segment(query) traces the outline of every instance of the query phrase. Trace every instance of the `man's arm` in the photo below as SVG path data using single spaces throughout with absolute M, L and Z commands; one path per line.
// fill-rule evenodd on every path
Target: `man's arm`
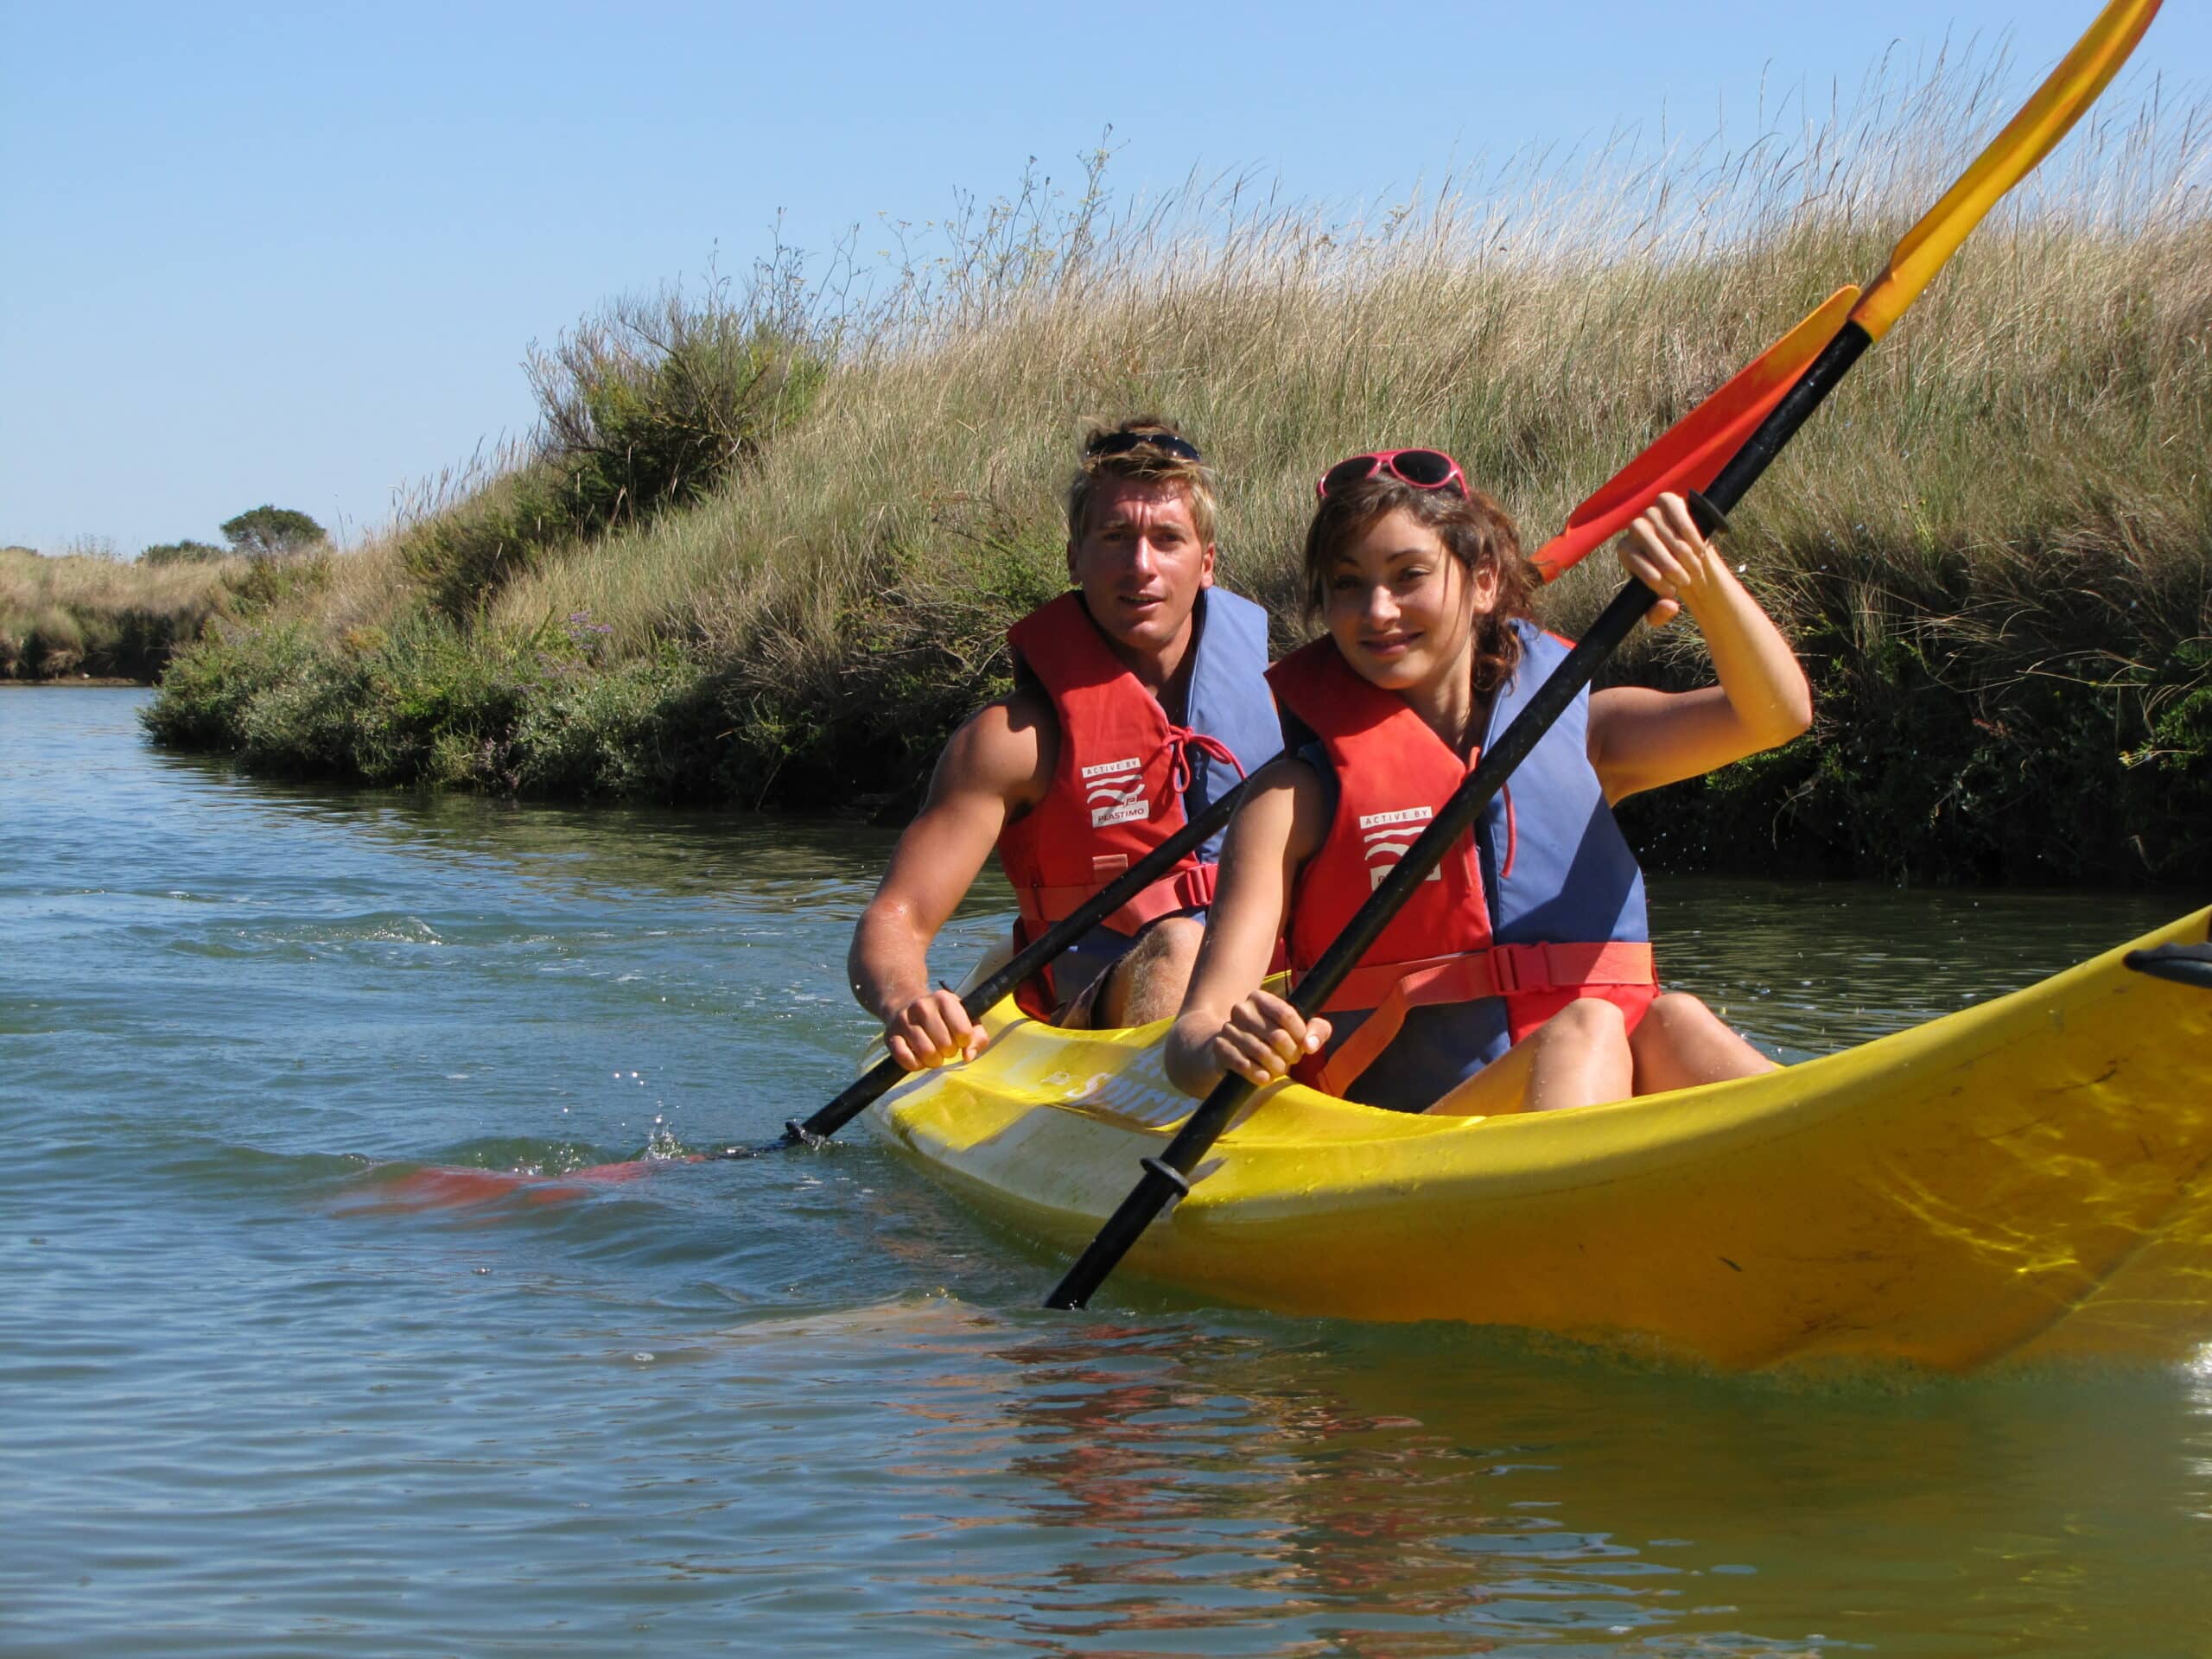
M 933 986 L 927 970 L 927 949 L 988 860 L 1005 825 L 1042 798 L 1055 754 L 1048 704 L 1041 695 L 1024 688 L 981 709 L 955 732 L 939 759 L 924 805 L 900 838 L 881 883 L 857 925 L 848 959 L 849 979 L 856 999 L 885 1024 L 887 1048 L 908 1070 L 974 1057 L 986 1040 L 951 992 Z

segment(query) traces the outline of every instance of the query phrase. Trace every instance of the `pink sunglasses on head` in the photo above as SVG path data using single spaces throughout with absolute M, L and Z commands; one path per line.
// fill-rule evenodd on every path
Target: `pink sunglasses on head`
M 1453 488 L 1465 499 L 1468 493 L 1464 475 L 1457 462 L 1442 452 L 1430 448 L 1414 448 L 1360 454 L 1335 464 L 1322 474 L 1316 483 L 1317 499 L 1325 500 L 1331 494 L 1374 476 L 1377 472 L 1386 472 L 1414 487 L 1427 490 Z

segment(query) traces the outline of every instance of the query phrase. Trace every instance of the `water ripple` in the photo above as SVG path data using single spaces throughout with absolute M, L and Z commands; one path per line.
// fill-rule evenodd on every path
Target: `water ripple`
M 840 983 L 844 935 L 889 845 L 884 831 L 704 812 L 589 811 L 260 783 L 139 746 L 131 692 L 0 697 L 0 1117 L 12 1132 L 0 1172 L 0 1652 L 172 1656 L 817 1652 L 1305 1655 L 2189 1653 L 2212 1618 L 2202 1550 L 2212 1513 L 2212 1370 L 2036 1373 L 1944 1387 L 1889 1378 L 1731 1382 L 1491 1332 L 1364 1328 L 1224 1311 L 1132 1287 L 1112 1317 L 1044 1314 L 1052 1257 L 976 1219 L 866 1142 L 741 1161 L 684 1162 L 690 1152 L 765 1139 L 842 1084 L 868 1032 Z M 1656 882 L 1663 969 L 1783 1053 L 1821 1052 L 2026 981 L 2171 906 L 2111 896 L 1897 894 L 1847 886 Z M 950 958 L 997 929 L 1004 894 L 985 890 L 953 925 Z

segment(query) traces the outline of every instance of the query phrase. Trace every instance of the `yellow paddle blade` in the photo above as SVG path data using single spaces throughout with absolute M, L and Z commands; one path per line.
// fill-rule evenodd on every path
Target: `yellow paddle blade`
M 1852 319 L 1878 341 L 1994 204 L 2049 152 L 2107 86 L 2137 44 L 2159 7 L 2160 0 L 2113 0 L 2035 94 L 1937 204 L 1898 244 L 1885 272 L 1869 286 Z

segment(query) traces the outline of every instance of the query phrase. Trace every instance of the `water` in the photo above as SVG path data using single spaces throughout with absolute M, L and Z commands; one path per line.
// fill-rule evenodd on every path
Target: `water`
M 79 1656 L 806 1653 L 2186 1655 L 2212 1651 L 2212 1365 L 1803 1383 L 1673 1370 L 1497 1332 L 1364 1327 L 1197 1308 L 1116 1284 L 1088 1316 L 1037 1311 L 1059 1267 L 982 1225 L 859 1135 L 828 1152 L 658 1168 L 625 1185 L 425 1192 L 426 1167 L 550 1170 L 763 1138 L 840 1087 L 869 1032 L 840 984 L 845 936 L 889 845 L 882 831 L 714 814 L 576 810 L 267 785 L 143 747 L 132 691 L 0 691 L 0 1653 Z M 1823 1051 L 2019 984 L 2179 912 L 2183 898 L 1900 893 L 1864 887 L 1659 880 L 1654 896 L 1669 970 L 1785 1056 Z M 953 929 L 965 948 L 991 931 L 988 894 Z

